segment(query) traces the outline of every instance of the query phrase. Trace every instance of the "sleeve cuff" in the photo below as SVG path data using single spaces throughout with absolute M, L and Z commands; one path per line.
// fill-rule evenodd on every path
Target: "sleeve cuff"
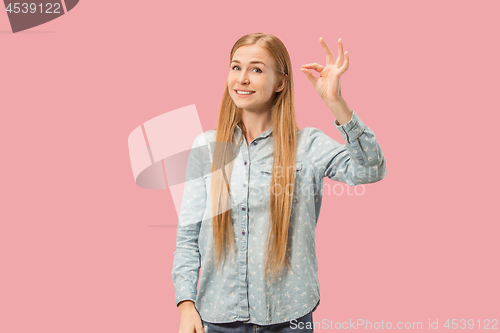
M 341 133 L 346 143 L 350 143 L 356 140 L 365 130 L 365 126 L 357 114 L 352 109 L 352 116 L 349 122 L 345 124 L 340 125 L 336 119 L 334 123 L 336 127 Z
M 197 297 L 197 281 L 194 283 L 184 280 L 185 281 L 179 283 L 178 281 L 176 284 L 175 278 L 179 276 L 180 275 L 176 275 L 176 277 L 174 277 L 174 284 L 175 302 L 177 306 L 178 306 L 181 301 L 186 300 L 190 300 L 194 302 L 196 301 Z
M 178 292 L 176 296 L 176 305 L 178 306 L 180 302 L 186 300 L 190 300 L 194 302 L 196 302 L 196 293 L 194 292 L 184 291 L 180 291 L 182 292 Z
M 178 307 L 180 302 L 187 300 L 189 300 L 193 302 L 194 303 L 196 303 L 196 299 L 194 298 L 195 299 L 188 297 L 190 298 L 184 298 L 178 301 L 176 301 L 176 306 Z

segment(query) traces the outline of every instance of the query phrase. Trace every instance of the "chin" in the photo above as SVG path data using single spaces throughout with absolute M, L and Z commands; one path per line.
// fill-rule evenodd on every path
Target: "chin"
M 243 103 L 240 101 L 233 99 L 234 104 L 239 108 L 243 108 L 245 107 L 245 103 Z

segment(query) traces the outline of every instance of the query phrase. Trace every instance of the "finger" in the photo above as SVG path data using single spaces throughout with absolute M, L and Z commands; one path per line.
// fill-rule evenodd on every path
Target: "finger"
M 325 67 L 317 63 L 309 63 L 311 64 L 302 65 L 302 68 L 314 69 L 315 70 L 318 72 L 321 72 L 324 68 Z
M 195 331 L 195 333 L 204 333 L 204 331 L 203 326 L 196 326 Z
M 326 55 L 326 64 L 332 64 L 332 66 L 335 62 L 333 53 L 324 40 L 323 37 L 320 37 L 320 43 L 321 43 L 323 48 Z
M 348 70 L 350 61 L 349 57 L 348 52 L 347 50 L 344 54 L 345 56 L 345 60 L 341 68 L 340 69 L 341 72 L 343 73 Z
M 338 55 L 336 63 L 337 68 L 341 67 L 343 65 L 344 61 L 344 54 L 342 40 L 343 39 L 339 38 L 338 43 Z
M 319 79 L 315 77 L 312 72 L 305 68 L 301 68 L 301 70 L 306 76 L 313 85 L 315 88 L 317 80 Z

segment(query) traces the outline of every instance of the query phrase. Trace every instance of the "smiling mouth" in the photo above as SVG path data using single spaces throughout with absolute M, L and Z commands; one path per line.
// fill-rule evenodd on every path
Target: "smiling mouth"
M 251 91 L 237 90 L 233 90 L 235 91 L 237 95 L 242 96 L 247 96 L 251 95 L 256 92 L 255 91 Z

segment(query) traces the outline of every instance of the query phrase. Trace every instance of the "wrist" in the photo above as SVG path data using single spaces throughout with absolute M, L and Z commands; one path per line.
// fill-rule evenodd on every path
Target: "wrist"
M 343 97 L 341 96 L 338 97 L 333 99 L 329 98 L 323 98 L 323 100 L 326 104 L 331 105 L 335 105 L 345 103 L 345 101 Z
M 349 122 L 352 116 L 352 112 L 350 108 L 342 97 L 341 97 L 333 101 L 331 100 L 325 100 L 325 102 L 331 111 L 334 115 L 340 125 L 345 124 Z
M 189 310 L 190 309 L 194 308 L 194 302 L 190 300 L 183 300 L 185 301 L 181 301 L 178 305 L 178 308 L 181 312 L 187 309 Z

